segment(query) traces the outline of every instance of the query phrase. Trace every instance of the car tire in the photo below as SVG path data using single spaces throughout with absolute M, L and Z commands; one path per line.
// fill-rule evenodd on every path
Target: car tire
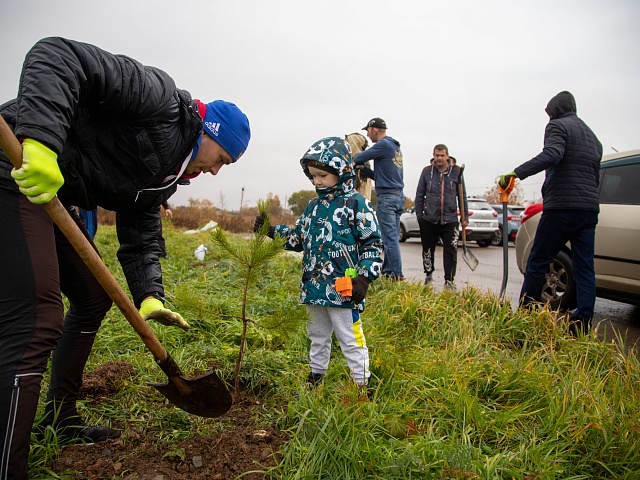
M 400 223 L 399 238 L 399 242 L 406 242 L 406 241 L 408 237 L 406 231 L 403 225 L 401 224 Z
M 501 246 L 502 244 L 502 232 L 503 231 L 499 230 L 498 231 L 491 241 L 491 244 L 494 246 Z
M 548 273 L 544 276 L 546 277 L 542 293 L 542 302 L 548 302 L 552 309 L 558 309 L 564 311 L 573 309 L 577 306 L 576 295 L 576 291 L 571 258 L 566 252 L 560 251 L 550 264 Z
M 477 240 L 477 244 L 481 247 L 484 248 L 489 247 L 492 243 L 492 239 L 480 239 L 482 240 Z

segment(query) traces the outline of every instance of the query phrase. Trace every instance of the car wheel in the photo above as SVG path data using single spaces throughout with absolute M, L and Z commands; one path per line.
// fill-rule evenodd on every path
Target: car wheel
M 404 242 L 406 241 L 408 237 L 405 229 L 403 225 L 401 223 L 400 225 L 399 238 L 399 242 Z
M 498 230 L 498 231 L 491 241 L 491 244 L 494 246 L 498 246 L 502 245 L 502 234 L 501 230 Z
M 576 307 L 576 292 L 571 259 L 567 253 L 560 251 L 549 265 L 549 270 L 545 277 L 546 278 L 542 293 L 542 302 L 548 302 L 551 308 L 565 311 Z
M 477 240 L 477 244 L 481 247 L 484 248 L 489 247 L 492 243 L 492 239 L 484 239 L 480 240 Z

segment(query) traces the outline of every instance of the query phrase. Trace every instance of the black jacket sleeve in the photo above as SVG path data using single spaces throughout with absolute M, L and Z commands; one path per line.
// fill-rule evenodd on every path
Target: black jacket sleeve
M 133 119 L 147 118 L 153 121 L 154 114 L 170 101 L 176 85 L 169 75 L 159 69 L 144 66 L 135 60 L 122 55 L 114 55 L 95 46 L 58 37 L 52 37 L 39 40 L 26 55 L 18 95 L 18 120 L 15 132 L 18 137 L 31 137 L 46 144 L 60 154 L 76 114 L 82 108 L 88 108 L 94 115 L 119 116 L 124 120 L 129 116 Z
M 157 239 L 161 226 L 160 210 L 158 208 L 142 213 L 124 213 L 120 212 L 116 214 L 116 227 L 120 247 L 117 254 L 127 280 L 128 284 L 135 305 L 138 309 L 144 297 L 154 296 L 164 302 L 164 292 L 161 267 L 158 256 L 160 250 Z
M 514 169 L 515 172 L 519 179 L 524 179 L 556 165 L 563 159 L 565 151 L 565 147 L 567 139 L 567 133 L 561 122 L 552 120 L 547 125 L 545 129 L 544 147 L 542 152 L 535 157 Z

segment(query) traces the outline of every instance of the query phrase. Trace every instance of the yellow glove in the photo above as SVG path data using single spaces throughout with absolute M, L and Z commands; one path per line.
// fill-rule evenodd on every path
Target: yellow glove
M 64 183 L 64 179 L 60 171 L 57 161 L 57 155 L 50 149 L 36 140 L 27 138 L 23 142 L 23 153 L 22 166 L 18 169 L 13 169 L 11 174 L 22 193 L 27 196 L 30 201 L 35 204 L 43 204 L 49 202 L 56 194 L 59 189 Z
M 185 321 L 181 315 L 165 308 L 162 302 L 156 298 L 148 298 L 143 300 L 139 312 L 144 320 L 152 319 L 166 326 L 176 326 L 186 331 L 190 329 L 189 324 Z

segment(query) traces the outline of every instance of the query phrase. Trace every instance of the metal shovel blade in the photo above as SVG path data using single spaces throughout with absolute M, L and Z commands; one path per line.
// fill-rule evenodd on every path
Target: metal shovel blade
M 232 404 L 232 396 L 224 384 L 214 371 L 212 371 L 191 379 L 181 376 L 177 378 L 173 378 L 171 382 L 165 383 L 148 383 L 148 385 L 153 386 L 173 404 L 189 413 L 199 416 L 212 418 L 221 416 L 229 410 Z M 175 384 L 177 379 L 182 386 L 183 392 L 181 392 Z M 183 393 L 185 385 L 191 392 L 187 394 Z
M 478 259 L 475 257 L 473 253 L 468 250 L 466 245 L 466 241 L 463 241 L 463 259 L 472 271 L 474 271 L 477 267 L 479 263 Z

